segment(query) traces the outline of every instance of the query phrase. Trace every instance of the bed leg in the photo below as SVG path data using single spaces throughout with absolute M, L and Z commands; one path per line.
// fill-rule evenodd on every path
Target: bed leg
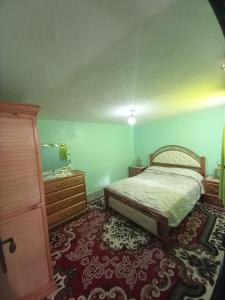
M 162 242 L 164 247 L 167 248 L 169 245 L 169 237 L 168 236 L 164 238 L 163 237 Z
M 163 222 L 158 222 L 158 235 L 162 241 L 164 247 L 168 247 L 169 243 L 169 228 L 167 219 Z

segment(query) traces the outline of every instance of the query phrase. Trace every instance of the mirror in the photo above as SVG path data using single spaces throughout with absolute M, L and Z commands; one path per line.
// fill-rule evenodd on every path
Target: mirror
M 45 176 L 62 174 L 63 175 L 67 175 L 71 173 L 71 162 L 70 149 L 70 145 L 62 143 L 58 144 L 54 143 L 50 144 L 42 144 L 40 145 L 40 149 L 42 165 L 43 175 Z

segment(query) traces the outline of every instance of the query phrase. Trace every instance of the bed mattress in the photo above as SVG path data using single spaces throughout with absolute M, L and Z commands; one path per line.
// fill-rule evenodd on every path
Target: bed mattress
M 148 208 L 152 209 L 164 216 L 168 218 L 169 226 L 176 227 L 187 215 L 193 208 L 196 203 L 204 193 L 204 189 L 202 182 L 203 177 L 198 173 L 192 170 L 177 168 L 169 168 L 152 166 L 148 168 L 142 173 L 136 176 L 118 181 L 109 185 L 107 189 L 121 196 L 125 196 L 131 200 L 141 204 Z

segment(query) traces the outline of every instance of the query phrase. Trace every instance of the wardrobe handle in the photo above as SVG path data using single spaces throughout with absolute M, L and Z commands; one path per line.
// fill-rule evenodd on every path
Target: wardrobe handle
M 6 263 L 3 249 L 3 245 L 9 243 L 9 251 L 10 253 L 14 253 L 16 250 L 16 245 L 13 238 L 11 237 L 7 239 L 2 241 L 0 237 L 0 263 L 3 273 L 7 273 L 7 267 Z

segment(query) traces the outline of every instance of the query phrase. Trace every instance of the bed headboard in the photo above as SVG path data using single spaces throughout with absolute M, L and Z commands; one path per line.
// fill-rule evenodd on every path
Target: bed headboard
M 152 154 L 150 154 L 150 166 L 154 166 L 175 167 L 185 168 L 194 170 L 198 172 L 203 176 L 205 176 L 205 157 L 201 156 L 198 156 L 196 153 L 189 149 L 181 146 L 175 145 L 169 145 L 160 148 L 157 150 Z

